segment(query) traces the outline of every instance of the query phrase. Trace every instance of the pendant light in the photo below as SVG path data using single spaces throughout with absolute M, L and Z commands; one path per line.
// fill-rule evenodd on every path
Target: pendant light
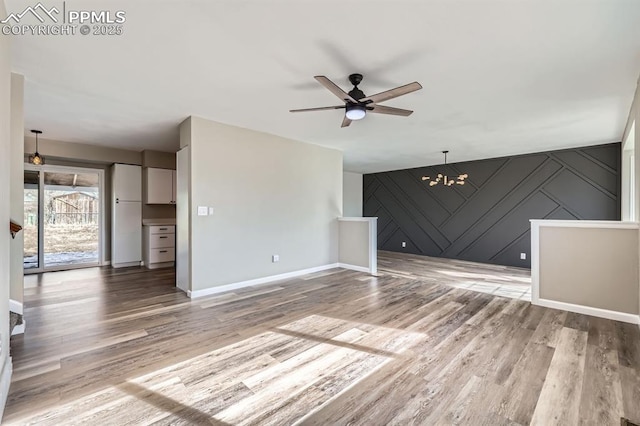
M 438 173 L 435 179 L 432 180 L 429 176 L 423 176 L 421 181 L 425 181 L 429 180 L 429 186 L 433 187 L 439 184 L 443 184 L 445 186 L 451 186 L 455 184 L 460 185 L 464 185 L 465 181 L 468 177 L 466 173 L 458 175 L 456 178 L 452 179 L 442 173 Z M 447 163 L 447 155 L 449 151 L 445 150 L 441 152 L 444 154 L 444 165 L 448 164 Z
M 43 157 L 39 154 L 38 149 L 38 135 L 43 133 L 39 130 L 31 130 L 31 132 L 35 134 L 36 142 L 36 149 L 34 154 L 29 156 L 29 163 L 36 165 L 43 165 L 45 162 Z

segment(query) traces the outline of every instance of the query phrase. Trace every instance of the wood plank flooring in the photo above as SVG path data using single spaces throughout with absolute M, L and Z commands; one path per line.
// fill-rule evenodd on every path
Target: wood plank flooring
M 338 269 L 191 301 L 173 287 L 174 270 L 159 270 L 98 268 L 27 276 L 25 295 L 27 334 L 11 338 L 14 374 L 3 422 L 9 424 L 70 425 L 207 424 L 312 425 L 341 424 L 380 425 L 384 424 L 563 425 L 618 425 L 622 416 L 640 423 L 640 332 L 637 326 L 534 306 L 524 301 L 456 288 L 456 284 L 474 282 L 524 283 L 528 278 L 527 270 L 383 252 L 379 254 L 379 277 Z

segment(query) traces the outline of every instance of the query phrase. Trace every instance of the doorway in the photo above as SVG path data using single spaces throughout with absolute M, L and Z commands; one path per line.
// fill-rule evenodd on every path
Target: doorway
M 23 262 L 25 273 L 29 273 L 103 265 L 104 219 L 104 170 L 95 169 L 55 166 L 34 166 L 29 164 L 24 167 L 24 253 Z

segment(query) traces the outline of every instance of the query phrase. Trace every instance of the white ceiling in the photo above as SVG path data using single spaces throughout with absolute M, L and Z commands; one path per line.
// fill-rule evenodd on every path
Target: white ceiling
M 343 150 L 346 171 L 372 172 L 442 163 L 442 149 L 449 149 L 452 162 L 593 144 L 620 141 L 640 69 L 640 0 L 540 0 L 440 1 L 250 0 L 207 1 L 181 0 L 94 1 L 66 0 L 67 9 L 126 10 L 123 36 L 13 36 L 13 69 L 26 76 L 25 102 L 26 128 L 41 128 L 45 138 L 137 149 L 177 150 L 177 124 L 190 114 Z M 410 118 L 369 114 L 365 119 L 341 130 L 341 111 L 290 114 L 288 109 L 335 105 L 341 102 L 312 78 L 324 74 L 349 91 L 348 73 L 364 73 L 361 89 L 368 95 L 417 80 L 425 89 L 384 103 L 391 106 L 416 110 Z M 8 11 L 20 11 L 35 1 L 5 0 Z M 46 0 L 46 6 L 62 3 Z

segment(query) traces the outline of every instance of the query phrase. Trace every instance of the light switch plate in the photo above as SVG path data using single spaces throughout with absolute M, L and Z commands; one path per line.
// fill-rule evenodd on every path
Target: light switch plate
M 198 215 L 199 216 L 207 216 L 208 214 L 208 210 L 207 206 L 198 206 L 198 211 L 197 209 Z
M 209 207 L 208 209 L 208 213 L 209 215 L 213 215 L 214 213 L 214 209 L 213 207 Z
M 522 252 L 521 254 L 520 252 L 520 259 L 522 260 L 526 260 L 526 253 Z

